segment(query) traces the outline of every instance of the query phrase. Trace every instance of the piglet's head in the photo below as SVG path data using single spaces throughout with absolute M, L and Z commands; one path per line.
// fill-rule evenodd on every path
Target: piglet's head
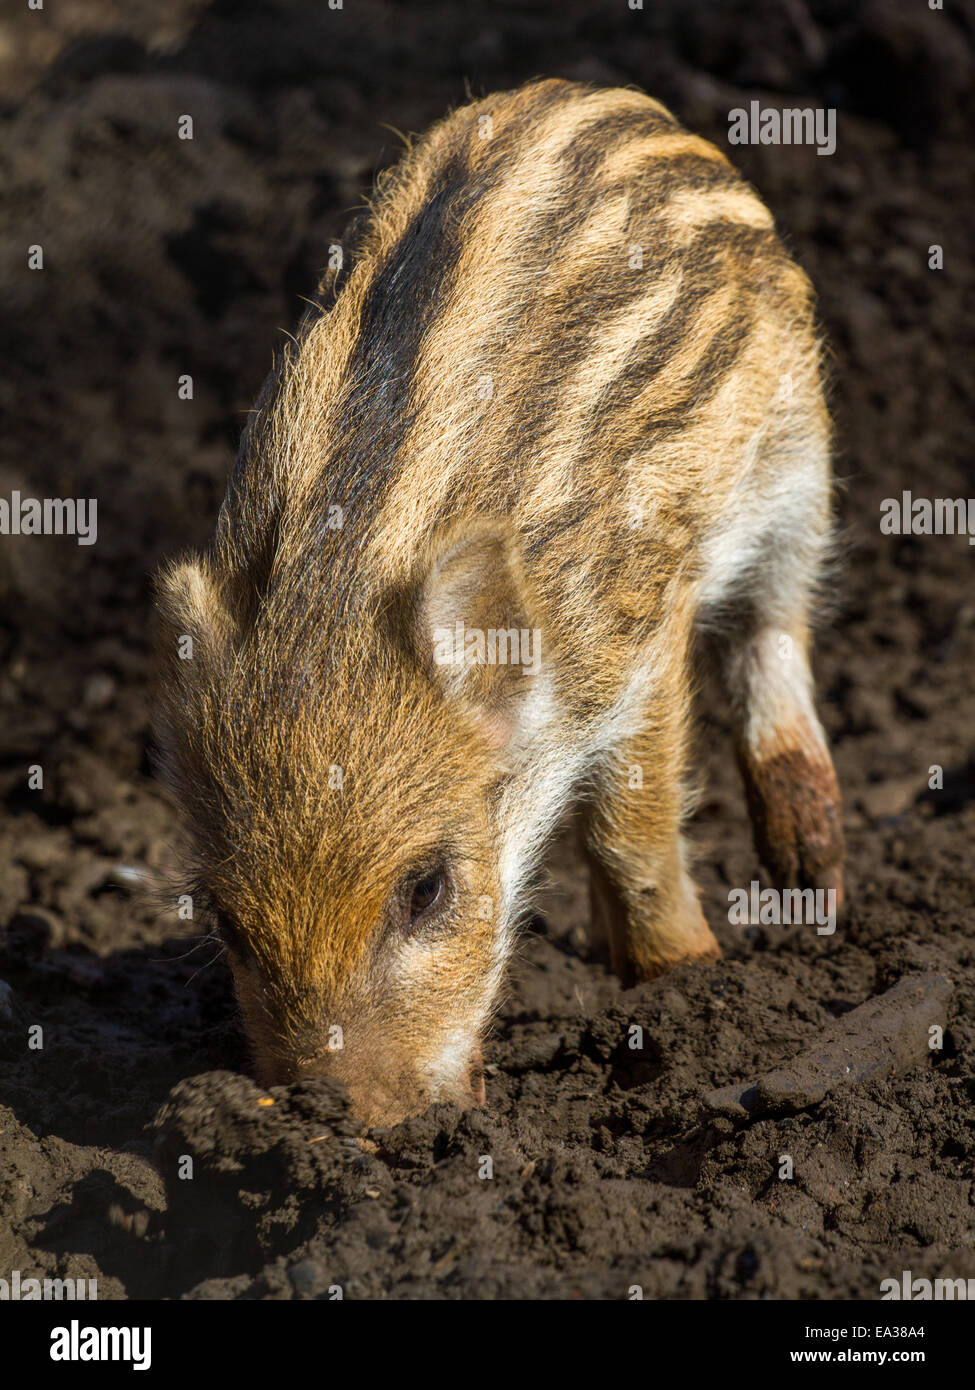
M 483 528 L 445 538 L 403 583 L 360 583 L 368 602 L 348 588 L 331 603 L 329 587 L 281 564 L 259 591 L 220 552 L 172 567 L 160 577 L 156 738 L 161 769 L 186 823 L 195 915 L 208 921 L 224 942 L 260 1077 L 268 1085 L 326 1072 L 345 1080 L 359 1115 L 369 1124 L 391 1124 L 439 1099 L 469 1104 L 484 1100 L 480 1044 L 498 994 L 515 924 L 518 891 L 536 848 L 523 793 L 549 693 L 537 617 L 513 548 L 499 531 Z

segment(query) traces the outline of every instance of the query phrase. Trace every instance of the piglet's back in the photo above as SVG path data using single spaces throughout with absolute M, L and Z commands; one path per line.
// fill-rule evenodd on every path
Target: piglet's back
M 611 546 L 627 531 L 621 489 L 629 487 L 660 516 L 655 565 L 672 569 L 734 486 L 734 462 L 757 429 L 782 373 L 815 373 L 807 280 L 780 246 L 768 210 L 715 146 L 684 131 L 666 109 L 640 92 L 546 80 L 463 108 L 435 126 L 383 180 L 343 248 L 343 266 L 328 273 L 319 292 L 325 312 L 311 311 L 269 379 L 243 446 L 221 519 L 215 554 L 226 574 L 252 572 L 246 592 L 262 591 L 272 574 L 298 584 L 306 567 L 332 572 L 334 608 L 344 613 L 345 580 L 358 596 L 408 576 L 432 533 L 474 516 L 515 516 L 528 559 L 544 574 L 581 526 Z

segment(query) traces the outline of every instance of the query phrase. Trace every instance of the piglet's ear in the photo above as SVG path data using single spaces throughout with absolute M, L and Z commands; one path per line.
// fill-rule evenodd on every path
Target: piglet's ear
M 526 729 L 531 709 L 538 706 L 546 678 L 541 623 L 517 551 L 502 533 L 478 529 L 449 539 L 424 577 L 418 594 L 416 639 L 425 663 L 441 684 L 447 697 L 459 700 L 473 713 L 491 740 L 499 746 L 511 746 Z
M 198 731 L 201 702 L 215 675 L 226 662 L 236 636 L 234 622 L 204 561 L 188 560 L 171 564 L 156 577 L 155 670 L 154 732 L 158 759 L 166 779 L 174 784 Z
M 157 640 L 163 659 L 186 661 L 196 659 L 206 662 L 222 658 L 232 645 L 235 635 L 235 625 L 217 586 L 204 562 L 192 560 L 176 563 L 163 570 L 156 580 L 157 621 Z M 193 670 L 185 665 L 174 670 Z

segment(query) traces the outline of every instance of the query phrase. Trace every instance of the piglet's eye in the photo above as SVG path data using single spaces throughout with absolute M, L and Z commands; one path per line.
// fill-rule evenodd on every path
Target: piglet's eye
M 413 882 L 409 908 L 411 925 L 430 912 L 444 896 L 445 884 L 445 873 L 438 869 Z

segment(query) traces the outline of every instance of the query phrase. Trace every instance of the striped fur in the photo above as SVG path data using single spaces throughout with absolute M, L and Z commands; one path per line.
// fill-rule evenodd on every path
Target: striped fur
M 260 1063 L 270 1079 L 325 1068 L 345 1077 L 367 1119 L 395 1119 L 432 1097 L 476 1094 L 468 1069 L 499 990 L 527 884 L 550 832 L 574 797 L 587 796 L 595 901 L 620 975 L 645 977 L 716 950 L 687 874 L 681 836 L 694 632 L 706 633 L 724 673 L 760 848 L 776 878 L 839 882 L 838 792 L 811 698 L 806 639 L 810 603 L 829 529 L 828 435 L 808 281 L 782 248 L 766 208 L 721 154 L 644 94 L 547 80 L 461 108 L 420 139 L 381 181 L 319 298 L 269 378 L 243 442 L 208 554 L 170 567 L 161 580 L 159 747 L 196 844 L 196 880 L 233 932 L 238 990 Z M 537 676 L 493 666 L 445 672 L 430 660 L 435 628 L 454 618 L 475 629 L 520 627 L 540 632 L 544 660 Z M 434 921 L 403 930 L 402 885 L 443 864 L 450 888 Z M 342 1024 L 342 1051 L 323 1053 L 325 1029 Z M 792 638 L 788 659 L 770 655 L 772 633 Z M 194 636 L 193 660 L 173 656 L 180 634 Z M 792 790 L 807 809 L 792 815 Z

